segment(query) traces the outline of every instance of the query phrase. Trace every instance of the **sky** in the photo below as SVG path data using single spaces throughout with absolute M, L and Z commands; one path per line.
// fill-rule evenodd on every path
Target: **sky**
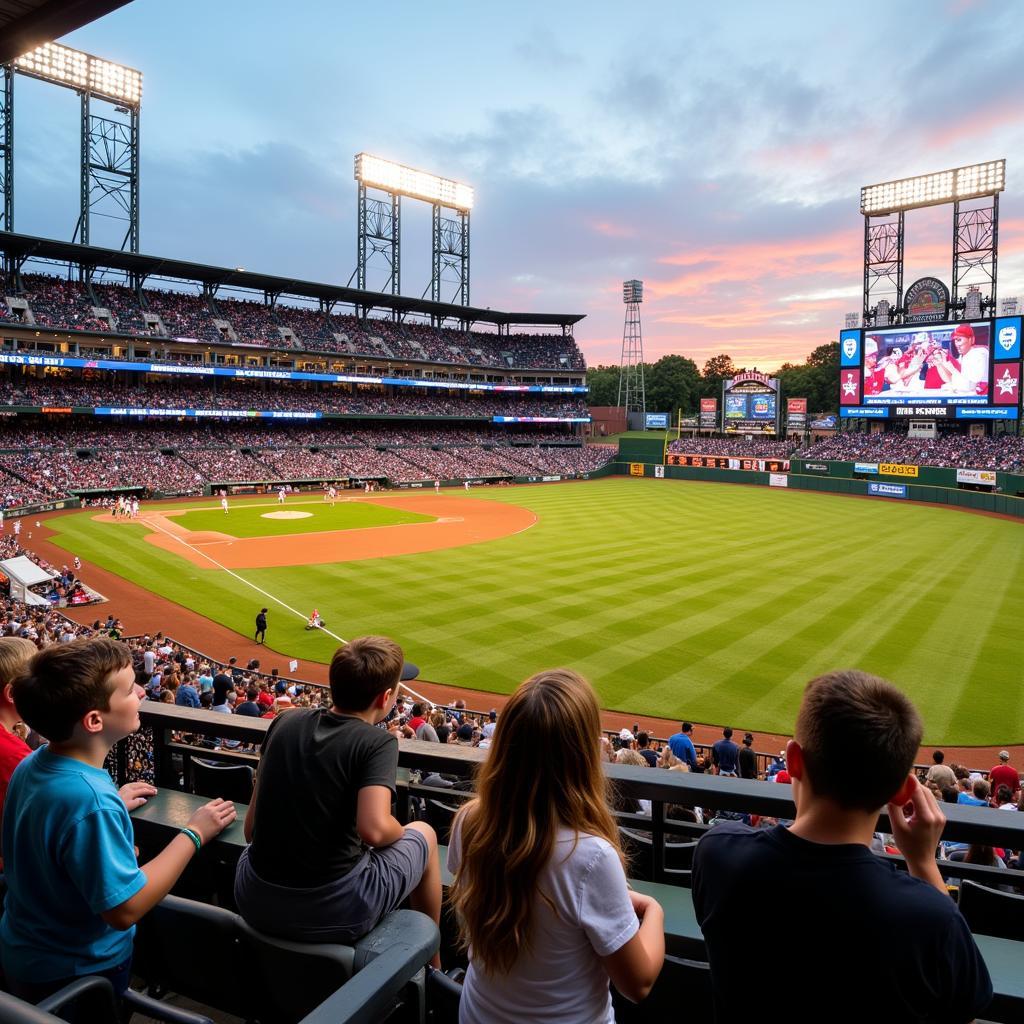
M 471 304 L 503 310 L 586 314 L 575 333 L 589 363 L 618 363 L 623 329 L 622 280 L 644 280 L 643 341 L 647 360 L 678 352 L 699 362 L 727 351 L 738 365 L 772 369 L 836 338 L 845 314 L 861 307 L 863 229 L 858 190 L 866 184 L 1006 157 L 1007 187 L 1000 200 L 999 295 L 1024 295 L 1024 32 L 1017 5 L 983 0 L 889 0 L 857 4 L 640 2 L 626 7 L 597 0 L 485 5 L 451 0 L 354 5 L 307 0 L 281 5 L 259 0 L 137 0 L 61 41 L 142 70 L 141 250 L 146 253 L 346 285 L 355 267 L 356 207 L 353 155 L 365 151 L 473 185 Z M 77 104 L 72 92 L 19 77 L 16 92 L 16 230 L 70 239 L 77 215 Z M 952 207 L 908 213 L 905 283 L 929 273 L 950 284 Z M 430 283 L 430 207 L 407 199 L 403 204 L 403 293 L 420 296 Z M 93 227 L 95 244 L 118 244 L 110 225 Z M 367 285 L 382 288 L 384 272 L 372 267 Z

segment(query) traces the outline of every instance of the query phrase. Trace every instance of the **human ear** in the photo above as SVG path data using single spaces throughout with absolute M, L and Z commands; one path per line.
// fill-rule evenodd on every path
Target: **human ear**
M 81 723 L 86 732 L 92 734 L 101 732 L 104 724 L 102 714 L 95 709 L 88 712 L 83 718 Z
M 790 740 L 787 744 L 786 749 L 786 769 L 791 777 L 803 779 L 804 773 L 804 764 L 802 748 L 798 742 L 794 740 Z
M 898 806 L 902 806 L 911 801 L 913 794 L 920 784 L 917 779 L 913 774 L 909 774 L 889 802 Z

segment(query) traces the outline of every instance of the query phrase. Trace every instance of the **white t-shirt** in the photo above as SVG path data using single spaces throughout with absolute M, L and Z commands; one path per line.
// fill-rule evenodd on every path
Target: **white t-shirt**
M 989 351 L 987 347 L 975 345 L 959 358 L 960 366 L 959 374 L 954 374 L 948 388 L 955 393 L 976 394 L 976 385 L 988 381 L 988 373 Z
M 530 945 L 522 951 L 511 973 L 497 976 L 478 970 L 470 950 L 470 965 L 465 979 L 459 1014 L 459 1024 L 521 1024 L 525 1021 L 565 1024 L 615 1024 L 608 976 L 600 959 L 617 951 L 635 935 L 640 926 L 628 894 L 625 874 L 614 848 L 603 838 L 576 834 L 564 828 L 558 834 L 551 859 L 538 878 L 538 887 L 553 901 L 557 916 L 539 894 L 534 898 Z M 460 839 L 458 826 L 452 831 L 447 860 L 448 869 L 456 874 L 460 861 Z

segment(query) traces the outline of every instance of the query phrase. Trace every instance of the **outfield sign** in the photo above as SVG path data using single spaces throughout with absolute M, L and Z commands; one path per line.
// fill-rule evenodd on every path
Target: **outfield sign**
M 880 475 L 895 476 L 909 478 L 917 478 L 919 475 L 919 467 L 915 465 L 897 464 L 883 463 L 878 465 L 878 471 Z
M 665 475 L 665 465 L 659 464 L 654 466 L 654 472 L 655 478 L 663 479 Z
M 456 390 L 531 393 L 560 393 L 587 394 L 587 386 L 563 385 L 503 385 L 478 382 L 421 379 L 387 376 L 340 374 L 199 365 L 187 365 L 135 362 L 119 360 L 89 360 L 77 357 L 47 356 L 7 353 L 0 353 L 0 364 L 54 368 L 98 369 L 116 372 L 149 373 L 182 376 L 222 377 L 248 379 L 316 381 L 334 383 L 381 384 L 394 386 Z
M 645 464 L 641 463 L 630 463 L 630 476 L 643 477 L 645 474 Z
M 702 398 L 700 402 L 699 423 L 700 429 L 715 429 L 718 424 L 718 403 L 717 398 Z
M 864 474 L 878 474 L 879 470 L 879 464 L 859 462 L 854 463 L 854 472 Z
M 785 474 L 771 473 L 769 476 L 769 486 L 774 487 L 788 487 L 788 476 Z
M 645 429 L 649 430 L 654 429 L 668 429 L 670 425 L 670 418 L 668 413 L 645 413 Z
M 956 477 L 957 483 L 966 483 L 991 487 L 995 487 L 997 482 L 996 472 L 983 470 L 965 468 L 956 470 Z
M 790 468 L 790 460 L 774 459 L 761 459 L 737 458 L 724 455 L 719 456 L 670 452 L 667 457 L 667 465 L 715 469 L 724 469 L 765 472 L 788 472 Z
M 895 498 L 907 498 L 908 494 L 908 489 L 906 485 L 900 484 L 893 484 L 877 482 L 869 482 L 868 487 L 868 494 L 871 495 Z
M 824 474 L 829 474 L 829 466 L 824 463 L 810 463 L 804 462 L 803 467 L 805 472 Z

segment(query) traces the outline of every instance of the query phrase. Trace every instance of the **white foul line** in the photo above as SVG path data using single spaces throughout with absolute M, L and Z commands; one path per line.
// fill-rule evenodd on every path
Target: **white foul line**
M 270 600 L 291 612 L 308 623 L 309 617 L 288 605 L 280 599 L 240 576 L 220 563 L 215 559 L 180 537 L 165 529 L 155 521 L 144 520 L 147 526 L 158 530 L 209 561 L 218 568 L 261 594 Z M 347 644 L 348 642 L 322 625 L 317 628 L 342 644 Z

